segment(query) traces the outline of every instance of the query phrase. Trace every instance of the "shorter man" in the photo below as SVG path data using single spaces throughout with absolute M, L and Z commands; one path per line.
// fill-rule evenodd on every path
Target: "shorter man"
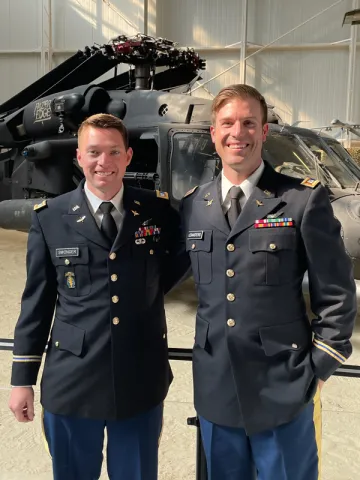
M 188 268 L 188 261 L 182 254 L 179 216 L 171 207 L 166 193 L 138 189 L 123 185 L 124 173 L 132 158 L 127 132 L 120 119 L 102 113 L 86 119 L 79 129 L 77 159 L 84 172 L 85 178 L 76 190 L 36 206 L 28 241 L 27 268 L 28 276 L 22 301 L 20 318 L 16 324 L 10 407 L 19 422 L 32 421 L 34 416 L 34 395 L 33 391 L 45 346 L 50 335 L 41 386 L 41 402 L 45 410 L 44 419 L 45 432 L 53 462 L 54 480 L 94 480 L 100 477 L 104 431 L 106 427 L 108 439 L 107 456 L 109 478 L 119 480 L 156 480 L 159 436 L 162 427 L 163 405 L 172 377 L 168 360 L 167 331 L 164 307 L 164 294 L 181 278 Z M 51 330 L 54 308 L 55 320 Z
M 340 224 L 334 217 L 327 191 L 316 181 L 311 179 L 299 180 L 276 173 L 261 157 L 262 146 L 268 132 L 266 101 L 257 90 L 247 85 L 234 85 L 221 90 L 213 102 L 213 122 L 211 134 L 224 169 L 218 179 L 189 192 L 182 204 L 187 244 L 199 298 L 193 359 L 195 406 L 199 414 L 210 480 L 251 480 L 256 477 L 260 480 L 319 480 L 320 406 L 318 387 L 351 355 L 350 339 L 356 315 L 356 298 L 351 262 L 345 251 L 340 234 Z M 302 292 L 302 282 L 306 270 L 309 276 L 311 305 L 316 318 L 309 324 Z

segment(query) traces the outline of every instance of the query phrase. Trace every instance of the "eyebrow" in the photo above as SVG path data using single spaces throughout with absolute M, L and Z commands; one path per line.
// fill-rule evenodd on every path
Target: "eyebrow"
M 96 149 L 100 147 L 99 145 L 90 145 L 85 149 L 89 150 L 92 149 Z M 107 146 L 104 148 L 112 148 L 110 149 L 117 148 L 121 148 L 121 145 L 110 145 L 112 146 Z
M 224 117 L 220 119 L 220 121 L 229 120 L 233 119 L 232 118 L 231 116 L 227 116 L 229 117 Z M 256 119 L 255 120 L 258 118 L 255 116 L 248 116 L 250 117 L 246 117 L 242 120 Z

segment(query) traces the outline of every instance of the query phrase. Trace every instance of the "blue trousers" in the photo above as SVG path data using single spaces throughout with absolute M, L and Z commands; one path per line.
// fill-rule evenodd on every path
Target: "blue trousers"
M 225 427 L 214 424 L 200 417 L 200 424 L 208 471 L 208 480 L 320 480 L 321 434 L 321 406 L 319 393 L 317 393 L 313 401 L 291 422 L 258 434 L 247 436 L 244 429 Z
M 96 480 L 100 477 L 103 455 L 104 432 L 106 427 L 107 435 L 107 467 L 109 478 L 113 480 L 156 480 L 158 469 L 158 446 L 162 427 L 163 404 L 149 411 L 132 418 L 120 421 L 103 421 L 52 414 L 45 410 L 43 419 L 44 433 L 52 459 L 54 480 Z

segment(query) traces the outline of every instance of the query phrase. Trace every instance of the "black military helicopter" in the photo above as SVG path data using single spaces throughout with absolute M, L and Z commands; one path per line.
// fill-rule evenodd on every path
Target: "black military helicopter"
M 185 192 L 194 186 L 212 180 L 220 171 L 221 165 L 212 143 L 209 130 L 211 101 L 186 94 L 193 83 L 200 79 L 199 72 L 205 68 L 205 61 L 192 49 L 181 49 L 171 41 L 139 34 L 133 37 L 120 36 L 102 46 L 87 47 L 74 55 L 24 90 L 0 106 L 0 227 L 25 231 L 29 230 L 31 209 L 40 199 L 53 197 L 74 189 L 82 178 L 83 174 L 75 159 L 78 126 L 84 118 L 95 113 L 111 113 L 121 118 L 128 128 L 134 156 L 125 178 L 127 182 L 146 188 L 169 191 L 170 200 L 176 208 Z M 297 177 L 316 177 L 327 187 L 336 215 L 342 223 L 344 240 L 355 267 L 355 278 L 360 279 L 360 248 L 357 231 L 360 220 L 360 196 L 358 192 L 360 170 L 339 142 L 321 132 L 285 125 L 272 108 L 268 108 L 270 131 L 263 149 L 263 155 L 277 171 Z M 100 83 L 91 83 L 113 68 L 114 76 Z M 131 65 L 129 72 L 117 74 L 118 64 Z M 161 66 L 163 71 L 155 72 Z
M 40 199 L 59 195 L 75 188 L 83 176 L 75 158 L 78 125 L 89 115 L 101 112 L 111 113 L 123 119 L 128 128 L 134 155 L 130 170 L 126 175 L 126 181 L 135 183 L 147 188 L 167 189 L 171 175 L 164 151 L 168 141 L 168 126 L 184 127 L 184 134 L 188 133 L 190 139 L 195 126 L 209 124 L 210 101 L 174 92 L 184 92 L 199 76 L 199 71 L 205 68 L 205 62 L 193 49 L 180 49 L 171 41 L 139 34 L 133 37 L 120 36 L 103 46 L 86 47 L 18 94 L 0 106 L 0 227 L 28 231 L 31 209 Z M 90 82 L 114 68 L 114 77 L 97 84 Z M 118 74 L 117 68 L 120 63 L 132 65 L 129 72 Z M 164 71 L 156 73 L 157 67 L 168 67 Z M 181 153 L 188 147 L 181 145 Z
M 348 153 L 338 141 L 322 132 L 318 132 L 307 129 L 282 125 L 270 125 L 270 132 L 264 145 L 263 152 L 263 158 L 269 161 L 277 172 L 299 178 L 303 178 L 307 176 L 318 179 L 327 189 L 335 215 L 342 224 L 342 236 L 348 253 L 352 259 L 354 270 L 354 277 L 357 281 L 357 291 L 360 296 L 360 246 L 359 242 L 360 234 L 360 169 Z

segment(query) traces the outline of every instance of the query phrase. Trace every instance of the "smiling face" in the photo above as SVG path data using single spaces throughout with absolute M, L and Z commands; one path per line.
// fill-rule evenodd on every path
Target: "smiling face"
M 103 200 L 109 200 L 113 198 L 121 188 L 124 175 L 127 167 L 131 161 L 133 153 L 131 148 L 126 149 L 122 134 L 116 128 L 99 128 L 88 126 L 81 133 L 77 153 L 77 159 L 79 164 L 83 170 L 89 190 Z
M 222 161 L 224 175 L 235 184 L 239 184 L 254 172 L 262 162 L 261 155 L 263 142 L 265 141 L 268 131 L 268 124 L 263 125 L 263 112 L 260 103 L 257 99 L 250 97 L 245 98 L 237 97 L 233 97 L 224 102 L 215 114 L 215 120 L 214 125 L 210 127 L 211 134 L 216 150 Z

